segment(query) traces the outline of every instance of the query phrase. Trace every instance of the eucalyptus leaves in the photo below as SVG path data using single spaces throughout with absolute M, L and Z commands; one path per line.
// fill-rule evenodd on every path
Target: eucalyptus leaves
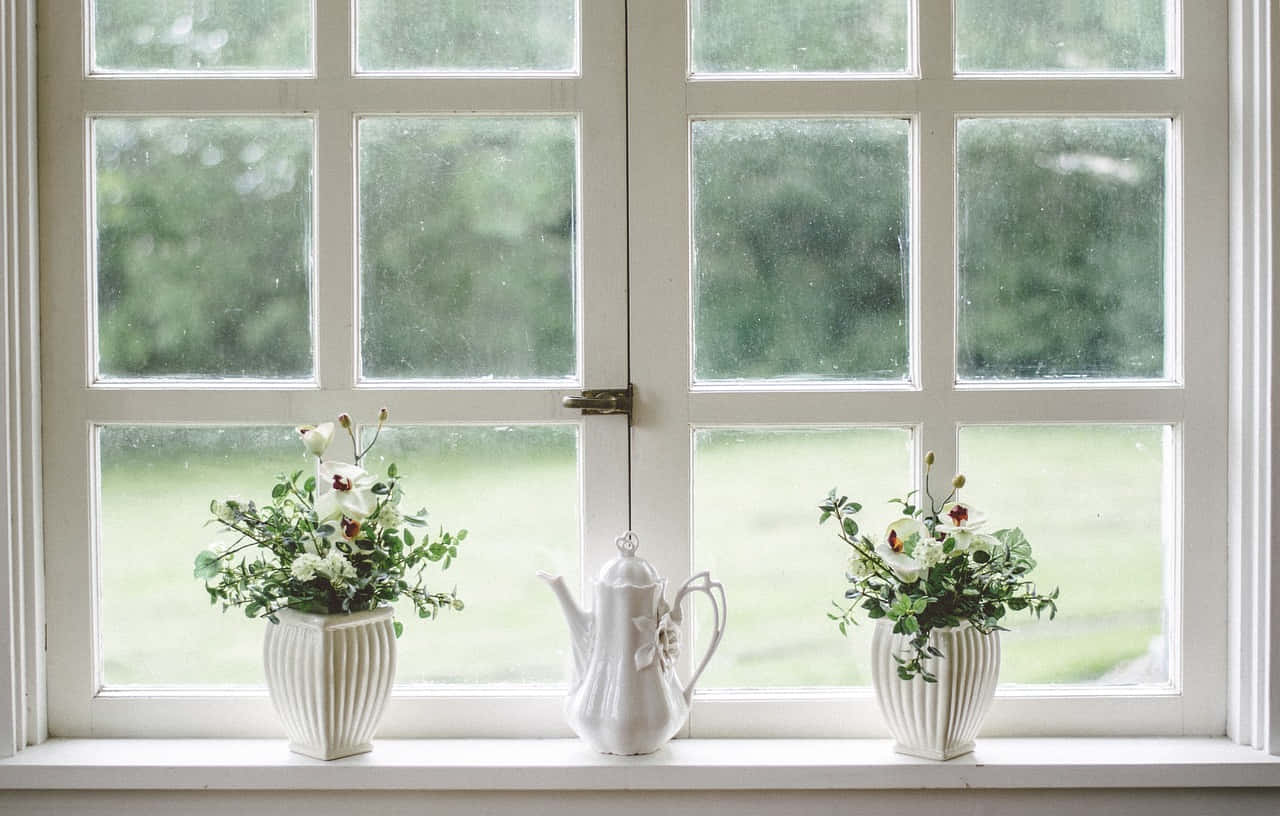
M 906 656 L 895 655 L 898 676 L 906 681 L 918 675 L 930 683 L 937 679 L 925 666 L 930 659 L 945 657 L 928 642 L 932 629 L 969 624 L 982 633 L 1005 629 L 1001 623 L 1008 611 L 1029 610 L 1038 617 L 1047 610 L 1051 620 L 1056 614 L 1058 589 L 1042 595 L 1027 577 L 1036 565 L 1029 543 L 1019 527 L 986 533 L 986 518 L 968 504 L 954 500 L 966 477 L 957 474 L 946 497 L 939 502 L 931 495 L 929 475 L 935 459 L 932 451 L 925 456 L 926 471 L 924 501 L 913 500 L 916 491 L 891 502 L 902 505 L 903 516 L 890 525 L 881 540 L 861 533 L 854 517 L 863 507 L 832 490 L 818 508 L 822 511 L 819 524 L 835 518 L 840 526 L 836 535 L 852 549 L 847 576 L 850 587 L 844 595 L 851 603 L 827 614 L 845 634 L 849 624 L 856 624 L 859 608 L 871 619 L 886 618 L 893 622 L 893 632 L 910 637 L 910 650 Z
M 193 575 L 204 580 L 211 603 L 221 603 L 223 610 L 240 606 L 248 617 L 265 617 L 277 623 L 276 612 L 285 608 L 314 613 L 362 612 L 407 597 L 421 618 L 434 618 L 444 609 L 462 610 L 463 604 L 454 592 L 430 592 L 422 582 L 427 564 L 439 563 L 444 570 L 450 566 L 468 532 L 440 532 L 434 539 L 426 529 L 426 509 L 410 514 L 401 513 L 401 476 L 393 463 L 382 478 L 362 469 L 360 462 L 376 442 L 389 416 L 386 408 L 379 412 L 377 430 L 368 445 L 360 448 L 349 415 L 341 414 L 336 422 L 352 441 L 353 464 L 324 459 L 336 428 L 333 422 L 297 428 L 305 448 L 316 457 L 316 475 L 303 478 L 303 471 L 278 476 L 268 505 L 236 498 L 211 501 L 212 524 L 219 524 L 232 540 L 196 555 Z M 402 623 L 394 623 L 397 636 L 403 631 Z M 423 528 L 416 535 L 410 528 Z

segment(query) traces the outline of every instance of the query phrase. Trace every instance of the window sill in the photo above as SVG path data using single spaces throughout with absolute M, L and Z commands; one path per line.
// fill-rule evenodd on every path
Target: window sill
M 1062 739 L 981 739 L 975 753 L 943 764 L 896 755 L 886 740 L 677 740 L 654 755 L 628 758 L 598 755 L 576 740 L 379 740 L 372 753 L 325 763 L 289 753 L 282 740 L 128 740 L 54 739 L 0 762 L 0 789 L 53 790 L 468 790 L 472 791 L 593 790 L 815 790 L 1280 787 L 1280 759 L 1220 738 Z

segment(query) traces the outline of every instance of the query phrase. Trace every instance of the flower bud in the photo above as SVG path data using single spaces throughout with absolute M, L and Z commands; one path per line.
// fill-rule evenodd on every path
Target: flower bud
M 952 486 L 957 489 L 963 488 L 966 482 L 966 477 L 962 474 L 957 474 L 952 481 Z
M 345 429 L 350 429 L 352 425 L 351 417 L 345 412 L 339 415 L 337 419 L 340 426 Z
M 384 406 L 380 410 L 378 415 L 378 419 L 379 423 L 384 423 L 388 420 L 389 416 L 389 412 L 388 408 Z
M 932 466 L 935 462 L 935 453 L 931 450 L 925 453 L 924 461 L 927 466 Z

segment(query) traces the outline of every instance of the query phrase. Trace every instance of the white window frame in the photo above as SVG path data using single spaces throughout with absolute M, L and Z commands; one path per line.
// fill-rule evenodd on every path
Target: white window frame
M 1280 2 L 1276 0 L 1231 0 L 1231 228 L 1230 415 L 1222 427 L 1229 431 L 1230 534 L 1229 605 L 1229 667 L 1224 690 L 1229 708 L 1225 729 L 1235 741 L 1280 754 L 1280 565 L 1272 533 L 1280 508 L 1280 458 L 1272 455 L 1273 431 L 1280 432 L 1280 407 L 1273 399 L 1273 373 L 1280 358 L 1273 339 L 1280 303 L 1272 287 L 1275 260 L 1273 238 L 1280 226 L 1274 201 L 1280 178 L 1271 159 L 1280 145 L 1280 129 L 1272 89 L 1280 78 Z M 0 757 L 45 739 L 43 563 L 48 553 L 41 523 L 41 416 L 38 289 L 40 278 L 36 247 L 35 0 L 16 0 L 0 10 L 0 223 L 3 227 L 4 308 L 1 312 L 6 420 L 0 427 L 5 483 L 0 495 L 11 519 L 0 546 L 0 682 Z M 657 101 L 663 122 L 650 130 L 669 148 L 680 141 L 686 113 L 661 100 L 655 87 L 645 93 L 633 72 L 630 90 L 635 107 Z M 662 247 L 640 247 L 662 229 L 632 226 L 632 263 L 657 262 L 656 269 L 682 269 Z M 633 0 L 630 49 L 661 49 L 662 21 L 639 22 L 644 11 Z M 849 422 L 838 397 L 816 392 L 805 420 Z M 660 408 L 669 396 L 690 404 L 687 381 L 667 380 L 665 397 L 641 400 L 640 415 Z M 792 713 L 820 709 L 828 716 L 850 713 L 851 702 L 791 701 Z M 633 512 L 640 518 L 661 520 L 661 494 L 638 496 Z M 641 317 L 656 306 L 640 275 L 633 280 L 633 306 Z M 893 413 L 894 399 L 864 394 L 873 422 Z M 647 161 L 631 154 L 630 171 L 661 171 L 651 150 Z M 659 185 L 633 183 L 632 202 L 656 195 Z M 1019 394 L 1017 405 L 1027 408 L 1051 407 L 1048 395 L 1038 401 Z M 1057 706 L 1051 699 L 1028 709 L 1035 718 Z M 47 472 L 66 474 L 44 448 Z M 664 529 L 677 532 L 689 522 L 674 516 Z M 667 443 L 667 452 L 687 456 L 688 447 Z M 676 79 L 665 69 L 658 83 L 672 87 Z M 1097 394 L 1103 410 L 1114 399 L 1109 392 Z M 1030 86 L 1019 83 L 1024 99 L 1035 101 Z M 660 346 L 654 356 L 670 355 L 673 349 Z M 680 568 L 680 552 L 665 555 Z M 1223 620 L 1213 615 L 1207 624 L 1221 628 Z M 673 437 L 688 437 L 688 422 Z M 663 449 L 658 444 L 649 457 L 657 460 Z M 698 399 L 714 408 L 714 396 Z M 1098 84 L 1110 93 L 1110 79 Z M 759 724 L 768 731 L 774 717 Z M 638 473 L 650 466 L 637 461 Z
M 69 508 L 45 519 L 49 731 L 60 736 L 271 736 L 272 713 L 264 691 L 185 688 L 104 687 L 98 622 L 96 540 L 96 426 L 103 424 L 298 424 L 346 410 L 356 417 L 374 417 L 381 405 L 391 405 L 397 424 L 556 423 L 576 425 L 579 439 L 580 571 L 584 576 L 608 559 L 613 536 L 627 526 L 627 425 L 624 417 L 584 418 L 561 406 L 561 398 L 584 388 L 626 384 L 625 123 L 624 4 L 620 1 L 580 3 L 581 65 L 570 71 L 513 73 L 356 73 L 354 58 L 355 4 L 312 0 L 314 69 L 286 75 L 93 73 L 88 0 L 39 4 L 40 17 L 43 316 L 47 330 L 43 350 L 45 461 L 50 471 L 78 475 L 44 483 L 45 505 Z M 315 215 L 311 326 L 316 353 L 316 377 L 298 381 L 96 380 L 96 306 L 94 302 L 90 122 L 94 116 L 163 115 L 274 115 L 307 117 L 315 123 Z M 361 379 L 358 360 L 357 127 L 363 115 L 571 114 L 577 121 L 579 227 L 575 306 L 578 329 L 577 372 L 566 381 L 393 381 Z M 569 733 L 559 713 L 562 690 L 554 686 L 397 686 L 381 732 L 386 736 L 537 736 Z
M 1226 639 L 1221 602 L 1226 588 L 1226 428 L 1227 288 L 1220 273 L 1227 255 L 1226 18 L 1212 4 L 1187 2 L 1172 23 L 1174 45 L 1169 73 L 1089 75 L 954 75 L 951 0 L 921 0 L 911 20 L 918 32 L 906 76 L 690 75 L 685 0 L 653 0 L 629 6 L 629 52 L 632 347 L 647 350 L 631 359 L 638 400 L 632 459 L 633 522 L 663 549 L 649 552 L 665 575 L 692 571 L 692 430 L 720 426 L 911 426 L 917 453 L 935 451 L 939 473 L 955 472 L 958 426 L 997 423 L 1168 423 L 1175 429 L 1174 482 L 1165 486 L 1178 513 L 1169 565 L 1171 684 L 1131 687 L 1043 686 L 1000 690 L 982 733 L 991 736 L 1220 734 L 1226 714 Z M 691 383 L 690 236 L 690 121 L 706 117 L 866 116 L 908 117 L 913 126 L 912 368 L 908 383 L 703 386 Z M 1168 116 L 1175 122 L 1169 161 L 1172 243 L 1167 328 L 1173 365 L 1168 381 L 958 383 L 955 376 L 954 132 L 960 117 L 1001 116 Z M 700 691 L 695 697 L 690 733 L 699 737 L 871 737 L 885 734 L 870 689 Z M 1181 511 L 1193 497 L 1195 512 Z

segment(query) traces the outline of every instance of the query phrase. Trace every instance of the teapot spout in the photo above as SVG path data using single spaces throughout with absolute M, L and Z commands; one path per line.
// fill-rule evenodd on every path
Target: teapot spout
M 546 581 L 558 599 L 570 631 L 571 644 L 574 663 L 574 686 L 584 674 L 589 653 L 592 616 L 580 608 L 570 594 L 562 576 L 554 576 L 539 570 L 538 577 Z

